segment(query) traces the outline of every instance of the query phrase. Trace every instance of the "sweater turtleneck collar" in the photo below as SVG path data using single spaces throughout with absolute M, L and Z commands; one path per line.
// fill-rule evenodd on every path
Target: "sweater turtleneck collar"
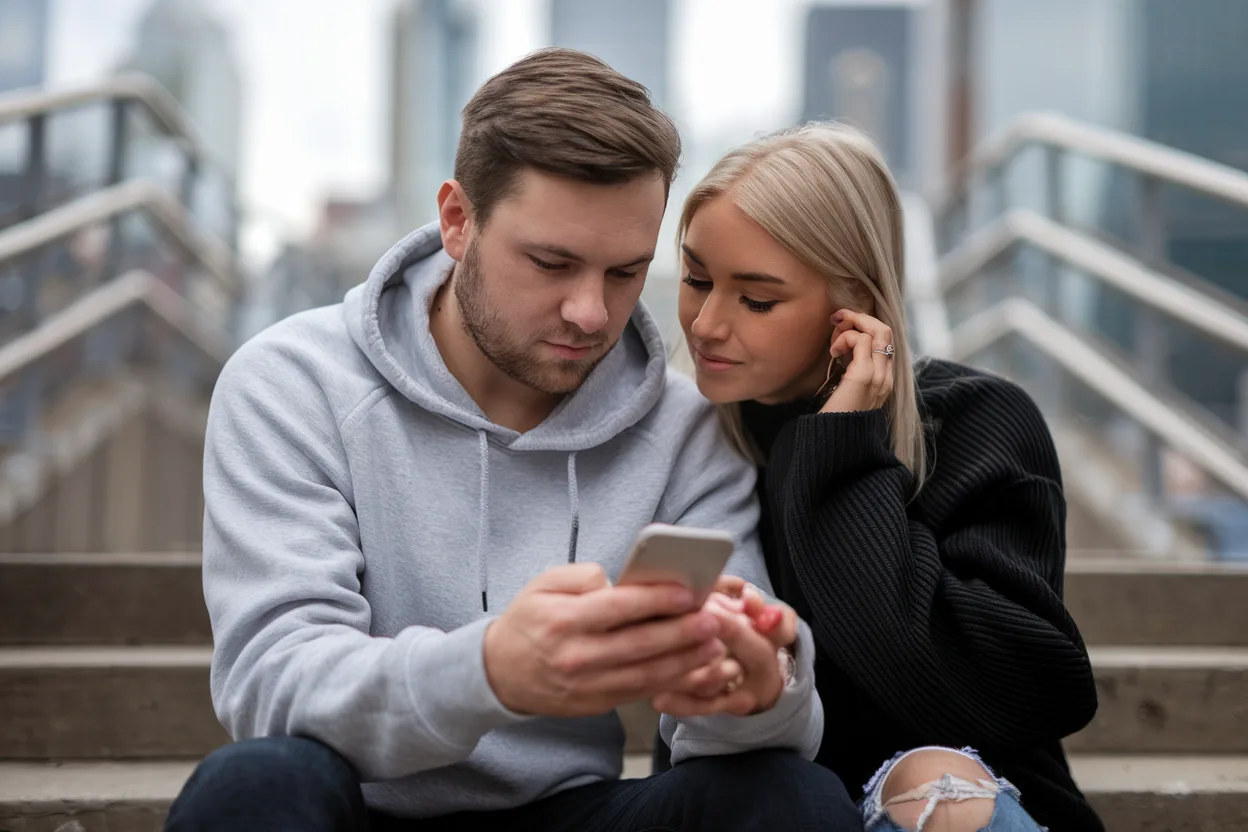
M 802 398 L 797 400 L 778 404 L 764 404 L 753 400 L 741 402 L 741 412 L 744 426 L 765 457 L 769 457 L 776 438 L 785 425 L 799 417 L 817 412 L 822 403 L 814 398 Z

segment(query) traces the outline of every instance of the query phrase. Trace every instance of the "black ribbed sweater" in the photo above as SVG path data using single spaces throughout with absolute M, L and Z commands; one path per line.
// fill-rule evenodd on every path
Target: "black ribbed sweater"
M 775 592 L 811 624 L 817 645 L 816 678 L 827 721 L 818 761 L 835 771 L 853 792 L 894 752 L 922 745 L 973 746 L 996 772 L 1021 789 L 1023 805 L 1039 823 L 1064 832 L 1103 832 L 1103 827 L 1072 780 L 1059 740 L 1089 723 L 1098 701 L 1085 645 L 1062 601 L 1065 506 L 1056 451 L 1042 416 L 1028 395 L 1010 382 L 955 364 L 932 360 L 920 370 L 918 384 L 928 441 L 929 478 L 917 497 L 910 499 L 911 476 L 890 449 L 883 411 L 819 415 L 814 402 L 770 407 L 751 403 L 742 407 L 746 427 L 769 459 L 758 480 L 763 517 L 760 531 Z

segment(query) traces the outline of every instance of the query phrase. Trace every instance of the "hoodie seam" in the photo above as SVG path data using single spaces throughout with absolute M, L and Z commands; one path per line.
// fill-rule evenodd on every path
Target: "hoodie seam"
M 430 719 L 422 701 L 412 686 L 415 675 L 412 671 L 411 665 L 413 658 L 412 653 L 424 639 L 417 638 L 408 644 L 405 653 L 405 661 L 404 686 L 415 714 L 430 736 L 434 738 L 443 745 L 445 751 L 458 752 L 464 749 L 462 745 L 448 740 L 440 731 L 435 721 Z M 425 635 L 425 638 L 436 638 L 440 635 L 445 638 L 446 633 Z
M 391 389 L 387 381 L 370 390 L 346 413 L 338 424 L 339 433 L 345 433 L 348 423 L 357 417 L 362 418 L 365 413 L 378 403 L 386 398 Z

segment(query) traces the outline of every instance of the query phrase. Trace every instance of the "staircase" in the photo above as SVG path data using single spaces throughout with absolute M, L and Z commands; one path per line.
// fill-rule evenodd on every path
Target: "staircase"
M 199 181 L 217 173 L 176 105 L 149 83 L 131 77 L 75 91 L 0 96 L 0 130 L 22 129 L 28 156 L 19 205 L 0 216 L 0 280 L 15 274 L 24 290 L 17 310 L 0 309 L 0 832 L 122 832 L 156 829 L 198 758 L 229 740 L 213 716 L 208 690 L 211 641 L 200 581 L 200 467 L 206 406 L 215 377 L 234 346 L 242 284 L 229 227 L 213 226 L 200 209 Z M 1070 504 L 1067 601 L 1090 646 L 1102 705 L 1094 724 L 1067 742 L 1075 775 L 1112 830 L 1158 832 L 1248 830 L 1248 566 L 1217 562 L 1207 526 L 1184 513 L 1164 474 L 1176 455 L 1200 476 L 1204 495 L 1248 500 L 1244 431 L 1179 391 L 1156 347 L 1170 325 L 1188 327 L 1226 348 L 1248 350 L 1248 320 L 1241 302 L 1214 294 L 1167 262 L 1156 238 L 1143 253 L 1065 220 L 1064 158 L 1084 154 L 1158 181 L 1248 207 L 1248 176 L 1145 142 L 1045 116 L 1026 118 L 979 152 L 934 214 L 921 200 L 906 200 L 909 290 L 918 351 L 981 364 L 1018 379 L 1042 403 L 1060 448 Z M 47 120 L 85 106 L 105 114 L 112 142 L 108 175 L 94 191 L 53 186 L 42 146 Z M 1080 280 L 1109 286 L 1135 304 L 1141 334 L 1134 347 L 1108 344 L 1086 321 L 1071 321 L 1065 301 Z M 1035 146 L 1043 150 L 1047 211 L 1008 203 L 1009 163 Z M 152 181 L 129 170 L 136 114 L 144 121 L 142 142 L 165 142 L 185 163 L 172 181 Z M 655 718 L 646 708 L 626 708 L 626 775 L 645 775 Z M 1142 190 L 1150 233 L 1164 237 L 1157 186 Z M 94 258 L 82 241 L 102 235 L 108 246 Z
M 0 555 L 0 830 L 11 832 L 87 831 L 140 832 L 159 829 L 165 810 L 200 757 L 228 741 L 213 714 L 208 695 L 210 632 L 203 606 L 198 557 L 193 554 L 59 554 Z M 1113 832 L 1221 832 L 1248 828 L 1248 567 L 1233 565 L 1163 565 L 1115 561 L 1074 563 L 1067 576 L 1067 600 L 1091 647 L 1102 708 L 1093 724 L 1067 742 L 1075 776 Z M 634 776 L 646 774 L 654 717 L 634 708 L 627 717 L 629 752 L 626 771 Z

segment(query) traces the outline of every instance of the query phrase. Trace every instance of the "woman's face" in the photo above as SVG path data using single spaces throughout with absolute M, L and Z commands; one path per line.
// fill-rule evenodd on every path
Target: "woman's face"
M 833 307 L 826 278 L 796 258 L 737 206 L 728 193 L 707 201 L 695 212 L 683 241 L 684 277 L 679 296 L 679 317 L 696 370 L 696 381 L 702 394 L 716 404 L 753 400 L 775 404 L 815 394 L 828 373 Z

